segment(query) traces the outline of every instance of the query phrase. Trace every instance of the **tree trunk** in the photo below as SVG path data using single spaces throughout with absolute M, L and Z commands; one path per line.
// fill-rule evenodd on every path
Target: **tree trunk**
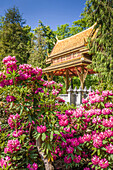
M 45 156 L 41 149 L 41 143 L 42 145 L 41 137 L 40 137 L 36 140 L 36 144 L 39 154 L 40 154 L 45 166 L 45 170 L 54 170 L 54 168 L 51 162 L 49 162 L 47 158 Z

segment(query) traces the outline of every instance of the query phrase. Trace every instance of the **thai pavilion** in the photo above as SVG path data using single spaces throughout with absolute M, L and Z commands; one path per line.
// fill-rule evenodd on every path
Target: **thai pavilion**
M 88 38 L 92 39 L 95 37 L 96 33 L 96 32 L 93 24 L 93 26 L 83 31 L 65 39 L 61 40 L 56 39 L 58 40 L 57 41 L 52 51 L 48 56 L 46 60 L 46 63 L 51 65 L 44 69 L 43 68 L 43 73 L 47 74 L 48 80 L 52 80 L 54 75 L 59 76 L 63 76 L 65 79 L 66 87 L 66 91 L 69 87 L 69 78 L 71 78 L 74 76 L 79 76 L 82 89 L 84 88 L 84 82 L 87 75 L 88 74 L 92 74 L 95 72 L 92 70 L 87 68 L 88 65 L 92 63 L 92 56 L 88 54 L 89 49 L 87 48 L 87 44 Z

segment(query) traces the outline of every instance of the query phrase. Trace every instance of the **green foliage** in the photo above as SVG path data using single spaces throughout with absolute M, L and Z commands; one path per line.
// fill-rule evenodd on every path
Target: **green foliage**
M 63 25 L 57 26 L 57 31 L 55 31 L 55 33 L 58 37 L 59 40 L 61 40 L 71 36 L 70 31 L 70 29 L 69 24 L 65 24 Z
M 0 160 L 1 158 L 5 159 L 6 155 L 10 157 L 11 169 L 26 169 L 28 163 L 33 164 L 34 162 L 38 164 L 39 169 L 44 169 L 43 161 L 41 159 L 39 154 L 43 153 L 45 155 L 44 160 L 46 157 L 48 161 L 53 161 L 53 156 L 52 158 L 51 152 L 56 148 L 57 144 L 53 142 L 53 134 L 56 134 L 60 136 L 60 132 L 63 130 L 58 125 L 59 121 L 57 116 L 56 116 L 58 109 L 63 102 L 59 103 L 59 97 L 57 100 L 58 93 L 58 89 L 59 91 L 61 85 L 56 84 L 54 81 L 50 82 L 47 82 L 41 79 L 42 71 L 41 69 L 31 67 L 30 65 L 21 65 L 20 64 L 21 68 L 16 70 L 10 71 L 10 73 L 6 73 L 8 69 L 4 66 L 3 75 L 4 73 L 4 79 L 1 75 L 0 82 L 7 82 L 11 81 L 13 83 L 9 83 L 0 88 L 0 97 L 1 103 L 0 101 L 1 106 L 0 111 Z M 20 143 L 21 147 L 17 150 L 13 150 L 13 152 L 9 152 L 5 153 L 4 148 L 6 148 L 9 140 L 13 141 L 17 139 Z M 14 117 L 12 125 L 8 123 L 10 122 L 9 118 L 12 114 L 14 116 L 18 114 L 18 121 Z M 37 127 L 45 126 L 46 130 L 42 133 L 37 130 Z M 40 140 L 40 148 L 37 152 L 36 140 Z M 14 136 L 14 131 L 16 134 L 21 130 L 21 135 Z M 9 96 L 13 97 L 13 100 L 6 100 Z M 26 74 L 27 78 L 24 77 Z M 37 69 L 37 74 L 35 73 Z M 41 153 L 39 152 L 41 148 Z M 8 58 L 7 59 L 9 62 Z
M 32 46 L 29 59 L 27 63 L 29 64 L 33 64 L 31 65 L 35 67 L 37 66 L 43 68 L 47 67 L 46 66 L 46 62 L 47 50 L 47 45 L 45 37 L 43 35 L 44 33 L 42 29 L 41 30 L 41 25 L 39 24 L 37 28 L 34 29 L 33 38 L 32 36 L 31 45 Z
M 31 28 L 28 26 L 24 26 L 23 28 L 23 24 L 25 23 L 20 14 L 18 8 L 14 8 L 16 7 L 10 9 L 9 8 L 5 14 L 5 17 L 1 19 L 2 25 L 1 23 L 0 32 L 0 61 L 2 60 L 4 56 L 13 55 L 11 56 L 16 56 L 20 64 L 21 63 L 27 63 L 28 58 L 29 58 L 30 49 L 31 45 L 31 36 L 32 34 L 30 32 Z
M 86 2 L 86 6 L 84 14 L 87 16 L 87 23 L 89 27 L 95 23 L 96 23 L 95 28 L 98 32 L 96 38 L 92 41 L 94 42 L 89 41 L 89 45 L 88 46 L 90 50 L 90 54 L 92 54 L 93 60 L 91 67 L 92 68 L 98 73 L 97 75 L 97 79 L 99 82 L 99 88 L 103 89 L 110 88 L 112 89 L 113 88 L 112 83 L 113 85 L 113 47 L 112 43 L 113 35 L 113 1 L 109 0 L 108 1 L 104 0 L 94 1 L 96 0 L 89 0 Z
M 51 26 L 46 26 L 42 23 L 43 22 L 39 20 L 40 28 L 41 29 L 43 33 L 43 38 L 44 36 L 46 43 L 48 52 L 49 54 L 52 50 L 55 44 L 56 40 L 55 35 L 51 28 L 49 27 Z
M 19 23 L 22 27 L 24 23 L 25 25 L 25 20 L 23 19 L 21 14 L 20 13 L 18 8 L 14 6 L 15 7 L 7 9 L 7 11 L 5 11 L 5 17 L 4 24 L 6 25 L 10 23 L 12 24 L 17 23 Z

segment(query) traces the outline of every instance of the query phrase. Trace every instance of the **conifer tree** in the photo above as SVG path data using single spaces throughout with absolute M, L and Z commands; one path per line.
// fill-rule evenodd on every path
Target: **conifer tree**
M 85 11 L 84 13 L 87 19 L 87 26 L 90 26 L 96 23 L 95 28 L 98 32 L 96 38 L 92 41 L 89 40 L 89 42 L 88 46 L 90 50 L 90 54 L 92 54 L 92 63 L 91 67 L 96 71 L 98 80 L 101 88 L 102 89 L 108 88 L 111 89 L 113 88 L 113 1 L 111 0 L 87 0 L 86 5 Z
M 57 36 L 59 40 L 61 40 L 71 36 L 73 34 L 70 33 L 70 29 L 69 24 L 62 24 L 64 25 L 57 26 L 57 31 L 54 31 L 54 32 Z
M 52 50 L 55 44 L 56 40 L 56 39 L 55 35 L 53 31 L 50 27 L 51 26 L 46 26 L 42 23 L 43 22 L 39 20 L 40 28 L 43 32 L 43 37 L 45 38 L 48 51 L 49 54 Z
M 41 27 L 39 23 L 38 28 L 37 26 L 34 30 L 33 36 L 31 42 L 32 47 L 31 49 L 30 56 L 28 62 L 28 64 L 32 64 L 32 66 L 37 67 L 37 66 L 42 68 L 46 67 L 46 62 L 47 50 L 47 46 L 45 37 L 43 35 L 43 29 L 42 31 Z
M 31 35 L 30 30 L 32 29 L 28 26 L 23 26 L 24 23 L 25 25 L 25 21 L 20 14 L 18 8 L 14 7 L 9 9 L 5 12 L 5 14 L 4 18 L 1 19 L 2 23 L 0 27 L 0 61 L 6 56 L 11 55 L 16 57 L 20 64 L 21 63 L 27 63 L 28 57 L 29 59 L 29 52 L 31 44 Z

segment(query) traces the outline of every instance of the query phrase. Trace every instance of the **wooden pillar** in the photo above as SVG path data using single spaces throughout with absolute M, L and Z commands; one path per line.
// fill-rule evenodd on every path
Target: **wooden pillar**
M 69 71 L 70 70 L 66 69 L 66 92 L 67 94 L 67 90 L 69 89 Z
M 84 77 L 84 66 L 82 66 L 81 69 L 81 77 L 80 75 L 81 88 L 84 89 L 84 80 L 85 82 Z
M 49 72 L 51 73 L 46 73 L 48 81 L 52 81 L 53 79 L 53 72 Z
M 83 89 L 84 89 L 84 85 L 85 79 L 88 73 L 88 69 L 85 73 L 84 70 L 84 66 L 81 66 L 81 72 L 76 68 L 78 67 L 75 67 L 78 75 L 80 79 L 81 87 Z

